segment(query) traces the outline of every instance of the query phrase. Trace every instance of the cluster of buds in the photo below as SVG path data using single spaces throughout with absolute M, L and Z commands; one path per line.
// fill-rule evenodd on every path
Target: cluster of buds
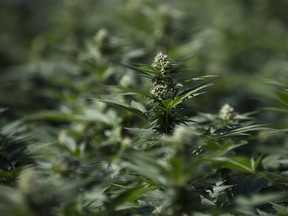
M 153 96 L 154 95 L 157 100 L 162 101 L 171 98 L 173 94 L 174 86 L 174 82 L 170 75 L 170 73 L 174 68 L 173 64 L 166 54 L 161 53 L 160 51 L 155 57 L 151 67 L 153 67 L 158 70 L 161 74 L 160 76 L 156 76 L 152 81 L 153 82 L 153 86 L 150 92 Z
M 175 126 L 175 115 L 174 110 L 163 110 L 158 107 L 163 107 L 163 101 L 166 100 L 173 99 L 176 90 L 175 87 L 175 83 L 171 75 L 171 74 L 175 69 L 175 64 L 169 58 L 166 54 L 159 52 L 155 57 L 153 62 L 151 66 L 159 72 L 152 79 L 152 83 L 153 85 L 150 91 L 154 98 L 156 105 L 153 110 L 156 112 L 162 113 L 162 115 L 158 116 L 156 120 L 153 124 L 154 124 L 154 130 L 163 133 L 167 134 L 171 134 Z

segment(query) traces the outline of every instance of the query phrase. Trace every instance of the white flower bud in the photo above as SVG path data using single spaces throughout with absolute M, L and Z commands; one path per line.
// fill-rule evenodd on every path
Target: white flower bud
M 171 70 L 172 68 L 173 70 L 173 66 L 168 56 L 169 55 L 164 54 L 161 52 L 159 52 L 155 57 L 153 62 L 152 65 L 152 66 L 158 70 L 164 75 L 168 75 L 168 74 Z
M 126 74 L 121 78 L 121 80 L 119 82 L 120 86 L 122 86 L 126 88 L 131 87 L 133 85 L 134 81 L 132 75 Z
M 223 120 L 229 120 L 233 117 L 234 109 L 233 107 L 228 104 L 224 104 L 226 105 L 223 105 L 219 112 L 219 118 L 221 118 Z
M 181 143 L 189 141 L 189 140 L 191 137 L 191 135 L 187 129 L 183 126 L 180 125 L 175 128 L 173 136 L 173 140 L 177 142 L 181 142 Z

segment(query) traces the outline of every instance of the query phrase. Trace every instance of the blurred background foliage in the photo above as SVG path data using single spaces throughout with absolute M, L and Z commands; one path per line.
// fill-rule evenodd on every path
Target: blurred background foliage
M 187 67 L 195 70 L 190 76 L 195 76 L 201 74 L 217 74 L 221 76 L 211 94 L 201 101 L 197 110 L 210 111 L 220 107 L 224 102 L 228 102 L 242 111 L 249 111 L 258 106 L 260 102 L 253 99 L 255 95 L 269 95 L 271 91 L 268 85 L 263 85 L 263 79 L 271 78 L 281 81 L 287 79 L 287 28 L 286 1 L 273 2 L 268 0 L 260 1 L 222 1 L 218 3 L 209 0 L 201 1 L 183 1 L 178 2 L 170 1 L 116 1 L 75 1 L 16 1 L 1 1 L 1 35 L 0 39 L 1 71 L 1 106 L 14 106 L 18 112 L 30 112 L 33 104 L 35 108 L 52 108 L 56 99 L 72 91 L 82 91 L 87 82 L 91 85 L 108 79 L 115 84 L 125 73 L 124 69 L 114 71 L 120 62 L 139 62 L 146 63 L 150 62 L 157 51 L 161 50 L 166 52 L 175 59 L 193 58 L 187 62 Z M 97 55 L 97 33 L 100 41 L 101 28 L 109 39 L 109 60 Z M 88 61 L 97 61 L 101 74 L 88 74 L 87 68 L 81 66 Z M 63 81 L 69 86 L 69 90 L 62 85 Z M 219 99 L 209 103 L 216 95 Z M 109 70 L 104 62 L 109 61 Z M 89 78 L 94 76 L 94 81 Z
M 259 185 L 266 185 L 269 192 L 287 191 L 287 170 L 287 123 L 288 97 L 287 93 L 288 67 L 288 2 L 284 0 L 238 0 L 232 1 L 190 0 L 84 0 L 1 0 L 0 5 L 0 161 L 0 180 L 2 191 L 12 194 L 10 198 L 0 196 L 0 201 L 5 200 L 0 206 L 5 215 L 32 215 L 20 196 L 28 197 L 28 206 L 44 215 L 44 209 L 53 209 L 46 215 L 54 215 L 55 199 L 60 202 L 62 215 L 101 215 L 102 210 L 107 215 L 131 215 L 125 211 L 132 208 L 135 215 L 174 215 L 178 212 L 201 212 L 199 191 L 206 189 L 201 196 L 210 197 L 206 204 L 207 209 L 214 209 L 212 215 L 218 215 L 221 209 L 239 211 L 248 215 L 266 215 L 265 201 L 270 201 L 270 205 L 279 215 L 288 213 L 287 207 L 276 203 L 281 197 L 271 194 L 265 199 L 259 201 L 259 195 L 249 196 L 259 191 Z M 235 163 L 243 163 L 251 174 L 234 179 L 230 175 L 225 181 L 216 173 L 205 179 L 207 173 L 205 158 L 200 155 L 194 162 L 204 166 L 188 167 L 191 160 L 177 154 L 187 144 L 182 140 L 183 146 L 177 146 L 178 141 L 160 141 L 148 133 L 131 131 L 128 127 L 141 127 L 139 118 L 93 99 L 114 96 L 118 93 L 114 86 L 148 88 L 152 85 L 124 66 L 133 63 L 151 64 L 157 51 L 163 51 L 176 61 L 190 58 L 185 64 L 186 72 L 180 75 L 182 80 L 207 75 L 220 75 L 205 95 L 186 104 L 192 108 L 185 110 L 185 114 L 200 122 L 200 126 L 188 125 L 195 135 L 206 130 L 208 125 L 215 131 L 226 124 L 217 117 L 220 108 L 227 103 L 234 107 L 236 113 L 254 113 L 256 122 L 269 124 L 270 130 L 264 130 L 246 140 L 250 144 L 233 153 L 252 157 L 265 156 L 260 166 L 263 172 L 255 180 L 251 175 L 255 173 L 255 161 L 239 158 L 223 167 L 242 171 Z M 159 142 L 170 143 L 172 160 L 152 163 L 164 152 L 144 155 L 126 150 L 132 148 L 143 150 L 158 146 Z M 57 193 L 42 197 L 33 190 L 28 190 L 26 182 L 32 179 L 40 189 L 54 187 Z M 240 196 L 228 205 L 223 196 L 235 182 L 239 185 L 252 184 L 250 189 L 233 188 L 233 193 Z M 244 145 L 241 140 L 223 141 L 227 149 L 217 149 L 222 156 L 235 149 L 229 145 Z M 212 167 L 226 163 L 208 152 L 206 156 L 211 158 Z M 185 175 L 185 168 L 204 172 L 193 177 Z M 132 95 L 120 95 L 117 99 L 123 102 L 131 101 Z M 202 184 L 215 184 L 209 190 L 195 180 L 206 179 Z M 180 198 L 185 197 L 197 204 L 191 207 Z M 142 163 L 146 163 L 152 173 L 145 173 Z M 217 147 L 206 140 L 210 152 Z M 11 208 L 16 204 L 23 207 L 21 212 Z M 251 114 L 238 115 L 249 121 Z M 137 170 L 141 175 L 130 173 L 126 169 Z M 166 194 L 172 197 L 160 205 Z M 196 146 L 203 142 L 191 138 Z M 195 187 L 183 187 L 191 182 L 195 183 Z M 164 196 L 162 186 L 170 188 Z M 136 198 L 141 207 L 135 210 Z M 264 206 L 262 210 L 255 210 L 255 206 Z M 67 201 L 69 192 L 75 196 Z M 137 199 L 145 193 L 146 199 Z M 36 166 L 40 173 L 29 166 Z M 166 213 L 161 212 L 164 207 L 168 209 Z M 146 100 L 137 99 L 141 104 Z M 153 175 L 160 177 L 153 180 Z M 52 176 L 45 181 L 46 176 Z M 37 203 L 37 196 L 41 201 Z

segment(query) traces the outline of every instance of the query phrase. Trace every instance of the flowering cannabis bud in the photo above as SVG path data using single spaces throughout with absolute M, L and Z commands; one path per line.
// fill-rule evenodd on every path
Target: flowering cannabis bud
M 183 126 L 180 125 L 176 127 L 173 134 L 173 140 L 177 142 L 189 142 L 189 141 L 191 137 L 191 135 L 187 129 Z
M 134 80 L 131 74 L 125 74 L 121 79 L 119 82 L 120 86 L 122 86 L 126 88 L 127 88 L 131 87 L 134 83 Z
M 104 56 L 110 53 L 112 49 L 111 45 L 111 41 L 110 36 L 107 30 L 105 29 L 100 29 L 97 33 L 95 37 L 95 41 L 97 46 L 98 52 L 96 53 L 96 57 L 100 59 Z
M 33 168 L 29 168 L 22 171 L 19 177 L 19 181 L 18 184 L 21 191 L 26 195 L 31 195 L 35 196 L 35 194 L 37 194 L 41 184 L 39 180 L 40 178 L 38 173 Z
M 163 103 L 164 100 L 173 100 L 176 92 L 176 86 L 171 74 L 175 68 L 175 64 L 169 58 L 166 54 L 159 52 L 155 57 L 153 62 L 151 66 L 158 71 L 152 79 L 153 86 L 150 91 L 154 98 L 155 106 L 153 109 L 155 113 L 159 113 L 154 122 L 153 123 L 153 128 L 155 131 L 167 134 L 171 134 L 176 124 L 175 111 L 169 109 L 165 109 Z
M 95 37 L 95 38 L 97 45 L 101 46 L 105 46 L 109 45 L 110 41 L 110 38 L 107 30 L 105 29 L 100 29 L 97 33 Z
M 233 116 L 234 110 L 235 109 L 228 104 L 224 104 L 226 105 L 223 105 L 219 112 L 219 117 L 223 120 L 230 120 Z
M 165 79 L 159 79 L 155 80 L 154 86 L 153 86 L 151 90 L 151 94 L 152 94 L 160 101 L 168 99 L 172 97 L 172 95 L 174 84 L 172 79 L 171 78 L 167 78 Z
M 159 52 L 155 57 L 151 67 L 153 67 L 159 71 L 160 71 L 161 75 L 162 76 L 157 76 L 153 78 L 152 83 L 153 81 L 153 86 L 150 92 L 160 101 L 172 98 L 173 94 L 174 86 L 174 82 L 172 78 L 170 76 L 170 72 L 174 69 L 173 65 L 167 55 L 162 53 L 163 52 Z
M 55 199 L 53 195 L 53 185 L 45 179 L 33 168 L 27 168 L 21 172 L 19 178 L 18 185 L 23 195 L 23 198 L 25 203 L 34 214 L 33 215 L 49 216 L 52 215 L 52 207 L 56 204 Z
M 173 69 L 173 65 L 167 55 L 162 53 L 163 52 L 159 52 L 155 57 L 153 62 L 152 65 L 155 68 L 161 72 L 163 76 L 169 75 L 168 73 Z

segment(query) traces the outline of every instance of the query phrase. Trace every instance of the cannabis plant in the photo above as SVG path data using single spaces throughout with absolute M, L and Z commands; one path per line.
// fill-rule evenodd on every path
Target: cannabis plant
M 149 125 L 156 133 L 170 135 L 174 130 L 176 125 L 185 124 L 190 121 L 186 116 L 181 113 L 181 109 L 184 109 L 184 101 L 193 99 L 197 96 L 204 93 L 202 90 L 211 85 L 211 77 L 209 76 L 200 78 L 196 78 L 188 80 L 177 80 L 175 75 L 179 74 L 183 72 L 180 67 L 185 62 L 176 62 L 169 58 L 168 55 L 159 52 L 155 57 L 153 63 L 150 65 L 145 64 L 137 65 L 128 65 L 127 67 L 135 71 L 147 79 L 152 85 L 149 91 L 140 89 L 130 88 L 124 88 L 125 94 L 134 94 L 142 96 L 150 101 L 146 101 L 147 105 L 138 103 L 133 100 L 130 105 L 123 104 L 109 100 L 101 100 L 107 103 L 113 104 L 127 109 L 132 112 L 147 120 Z M 192 83 L 194 85 L 188 85 Z

